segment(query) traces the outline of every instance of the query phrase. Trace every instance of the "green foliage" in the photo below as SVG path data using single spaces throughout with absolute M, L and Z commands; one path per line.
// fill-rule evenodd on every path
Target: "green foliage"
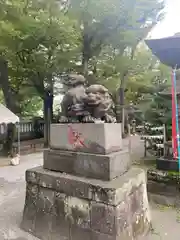
M 167 68 L 160 64 L 156 67 L 157 61 L 144 46 L 138 47 L 139 42 L 145 38 L 149 32 L 163 16 L 164 1 L 152 0 L 112 0 L 111 2 L 107 0 L 74 0 L 68 5 L 68 1 L 44 0 L 39 1 L 33 0 L 29 1 L 19 0 L 0 1 L 0 55 L 4 57 L 8 61 L 9 73 L 9 79 L 11 90 L 20 106 L 22 115 L 35 114 L 42 108 L 42 101 L 45 91 L 49 88 L 53 94 L 56 94 L 54 84 L 61 80 L 59 76 L 64 72 L 75 71 L 82 71 L 77 67 L 77 62 L 80 61 L 84 64 L 83 69 L 92 71 L 92 75 L 88 77 L 89 84 L 97 82 L 106 85 L 113 95 L 117 95 L 119 87 L 125 81 L 124 87 L 126 90 L 126 103 L 132 102 L 136 104 L 142 104 L 149 93 L 153 92 L 154 85 L 153 80 L 157 78 L 157 73 L 151 70 L 158 67 L 162 79 L 167 78 Z
M 127 46 L 131 46 L 136 47 L 137 43 L 145 37 L 146 37 L 151 28 L 155 26 L 160 19 L 161 19 L 163 15 L 164 1 L 152 0 L 153 1 L 143 0 L 128 0 L 113 0 L 110 2 L 107 0 L 98 0 L 100 1 L 93 0 L 89 1 L 79 0 L 74 0 L 71 4 L 71 9 L 70 13 L 79 19 L 80 25 L 82 32 L 83 57 L 85 57 L 89 60 L 94 56 L 98 56 L 105 44 L 106 45 L 111 45 L 115 48 L 120 50 L 121 54 L 123 53 Z
M 169 68 L 159 63 L 156 58 L 152 56 L 151 52 L 144 47 L 144 45 L 140 45 L 134 53 L 133 59 L 126 55 L 121 56 L 116 54 L 114 57 L 110 48 L 108 53 L 106 50 L 106 56 L 103 52 L 103 57 L 99 58 L 96 66 L 98 74 L 98 81 L 104 84 L 112 93 L 117 91 L 119 88 L 121 83 L 122 73 L 126 70 L 127 72 L 125 81 L 126 103 L 133 102 L 133 104 L 137 104 L 140 102 L 144 101 L 148 94 L 151 94 L 154 90 L 155 87 L 159 92 L 163 86 L 163 82 L 169 86 L 170 74 Z
M 40 114 L 43 110 L 43 102 L 41 98 L 41 97 L 34 95 L 34 96 L 24 99 L 23 103 L 21 100 L 21 116 L 26 117 L 28 117 L 39 116 Z
M 145 115 L 145 119 L 152 124 L 161 126 L 162 124 L 166 124 L 168 128 L 171 124 L 172 115 L 171 98 L 168 99 L 167 97 L 159 95 L 160 94 L 154 94 L 154 96 L 152 99 L 151 105 L 150 105 L 148 109 L 146 109 Z
M 76 22 L 65 15 L 61 8 L 60 4 L 54 0 L 49 1 L 45 0 L 41 1 L 35 1 L 11 0 L 2 2 L 1 1 L 3 14 L 0 17 L 0 53 L 4 58 L 8 60 L 9 68 L 9 80 L 11 89 L 16 96 L 16 100 L 21 107 L 22 114 L 26 113 L 29 107 L 34 108 L 31 100 L 33 92 L 33 98 L 35 102 L 39 95 L 43 100 L 45 89 L 50 88 L 53 93 L 55 77 L 56 79 L 62 72 L 67 71 L 72 67 L 71 60 L 74 60 L 74 55 L 79 44 L 79 35 L 75 27 Z M 27 108 L 26 111 L 23 109 Z
M 0 91 L 0 103 L 2 104 L 4 101 L 3 94 L 1 90 Z

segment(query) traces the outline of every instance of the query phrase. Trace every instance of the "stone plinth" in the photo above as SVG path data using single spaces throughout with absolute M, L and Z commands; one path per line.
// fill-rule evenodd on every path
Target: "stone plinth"
M 178 159 L 172 159 L 174 158 L 169 159 L 165 157 L 160 157 L 162 158 L 158 158 L 156 161 L 156 168 L 159 170 L 164 171 L 168 171 L 179 172 L 179 168 Z
M 73 151 L 90 153 L 97 154 L 106 154 L 118 151 L 122 149 L 121 126 L 121 124 L 103 123 L 88 123 L 84 124 L 52 124 L 50 131 L 50 149 L 66 150 Z
M 51 144 L 50 149 L 44 151 L 44 166 L 26 171 L 26 180 L 27 184 L 26 195 L 22 225 L 22 228 L 43 240 L 130 240 L 134 240 L 143 235 L 149 230 L 150 224 L 150 218 L 146 187 L 146 179 L 144 171 L 139 169 L 130 169 L 131 166 L 129 152 L 122 148 L 121 129 L 121 124 L 92 123 L 94 124 L 52 124 L 50 140 Z
M 179 173 L 166 172 L 164 171 L 154 169 L 150 170 L 147 171 L 147 180 L 148 178 L 147 187 L 150 200 L 158 204 L 170 206 L 180 207 L 180 193 L 179 189 L 180 177 Z
M 39 167 L 26 171 L 26 179 L 27 183 L 26 198 L 23 217 L 22 228 L 43 240 L 85 240 L 134 240 L 148 231 L 150 224 L 150 216 L 147 197 L 146 186 L 146 180 L 145 171 L 138 169 L 132 169 L 123 175 L 111 181 L 106 181 L 90 179 L 75 176 L 51 171 Z
M 48 149 L 44 151 L 44 168 L 55 171 L 63 172 L 90 178 L 105 180 L 111 180 L 121 175 L 127 171 L 131 167 L 130 156 L 128 150 L 124 150 L 116 152 L 106 155 L 93 154 L 78 152 L 63 151 Z

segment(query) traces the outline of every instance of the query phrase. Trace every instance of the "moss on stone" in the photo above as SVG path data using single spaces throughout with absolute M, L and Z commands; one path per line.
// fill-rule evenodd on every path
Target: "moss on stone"
M 171 176 L 180 176 L 180 172 L 172 171 L 167 171 L 168 175 Z
M 149 169 L 147 172 L 147 176 L 149 181 L 150 180 L 158 182 L 165 183 L 169 184 L 174 185 L 180 184 L 180 174 L 179 172 L 167 171 L 163 171 L 155 169 Z

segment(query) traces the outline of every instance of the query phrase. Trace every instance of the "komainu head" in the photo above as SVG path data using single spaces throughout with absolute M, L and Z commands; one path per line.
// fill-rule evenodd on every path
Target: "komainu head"
M 63 84 L 70 88 L 77 87 L 75 86 L 81 85 L 85 85 L 86 81 L 86 80 L 83 75 L 75 74 L 68 74 L 65 78 L 64 76 Z

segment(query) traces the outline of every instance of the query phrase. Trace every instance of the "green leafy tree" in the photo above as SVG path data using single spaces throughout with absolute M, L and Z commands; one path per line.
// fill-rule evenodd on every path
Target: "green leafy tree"
M 4 77 L 2 82 L 1 80 L 2 89 L 7 89 L 7 91 L 3 91 L 4 95 L 8 92 L 9 99 L 13 102 L 19 102 L 17 98 L 21 98 L 23 103 L 25 96 L 18 91 L 23 87 L 33 87 L 44 103 L 44 117 L 46 122 L 48 117 L 45 97 L 49 91 L 52 96 L 54 93 L 54 83 L 62 72 L 67 71 L 71 68 L 71 63 L 73 60 L 73 55 L 76 50 L 79 43 L 79 36 L 77 30 L 75 27 L 76 21 L 72 20 L 67 16 L 64 13 L 59 2 L 54 0 L 34 1 L 12 0 L 4 3 L 4 14 L 2 18 L 0 29 L 0 49 L 3 60 L 8 60 L 9 66 L 9 80 L 6 73 L 6 82 Z M 51 107 L 51 114 L 52 112 L 53 101 Z M 13 96 L 10 97 L 10 92 Z M 21 112 L 22 109 L 18 111 Z
M 106 0 L 94 1 L 74 0 L 71 4 L 72 13 L 79 18 L 79 22 L 82 36 L 82 70 L 87 77 L 89 70 L 93 71 L 94 76 L 97 74 L 97 66 L 98 58 L 107 46 L 113 53 L 114 62 L 121 62 L 123 65 L 116 65 L 116 69 L 113 70 L 119 79 L 119 88 L 116 94 L 117 118 L 119 122 L 124 122 L 124 93 L 126 80 L 129 73 L 129 68 L 131 61 L 134 57 L 134 53 L 139 43 L 146 37 L 149 32 L 163 17 L 164 1 L 152 0 L 154 1 L 142 0 L 129 0 L 131 1 L 123 0 L 113 0 L 110 2 Z M 96 77 L 92 76 L 88 80 L 95 82 Z
M 171 125 L 172 115 L 172 110 L 171 89 L 171 81 L 170 72 L 171 72 L 169 68 L 161 64 L 160 63 L 159 74 L 156 79 L 153 80 L 154 87 L 151 92 L 149 92 L 151 97 L 148 103 L 149 103 L 146 107 L 144 113 L 145 111 L 145 120 L 154 125 L 158 125 L 162 126 L 164 123 L 169 129 Z M 168 72 L 166 71 L 169 70 Z
M 135 48 L 141 39 L 142 40 L 147 35 L 151 28 L 155 26 L 158 21 L 162 18 L 162 10 L 164 7 L 164 2 L 156 0 L 149 1 L 145 0 L 128 0 L 130 1 L 122 0 L 113 0 L 110 2 L 106 0 L 101 0 L 97 1 L 93 0 L 91 1 L 73 0 L 70 5 L 70 13 L 74 15 L 77 19 L 78 16 L 81 31 L 82 39 L 82 60 L 83 70 L 87 75 L 89 61 L 94 57 L 99 56 L 104 46 L 111 45 L 116 49 L 119 49 L 119 53 L 123 54 L 125 49 L 129 46 Z
M 154 93 L 154 95 L 152 99 L 152 101 L 149 108 L 145 112 L 145 117 L 146 121 L 147 121 L 153 125 L 157 126 L 161 126 L 165 123 L 168 127 L 169 126 L 171 125 L 172 113 L 171 99 L 170 97 L 161 95 L 161 93 Z
M 124 69 L 128 69 L 128 74 L 126 75 L 125 94 L 125 104 L 126 108 L 129 104 L 133 104 L 137 108 L 144 113 L 150 106 L 154 92 L 162 91 L 165 87 L 169 85 L 170 75 L 169 68 L 159 63 L 158 59 L 147 49 L 143 43 L 139 45 L 134 53 L 134 57 L 130 58 L 127 53 L 127 55 L 119 56 L 113 55 L 112 49 L 106 50 L 106 54 L 103 52 L 99 58 L 96 66 L 98 75 L 97 76 L 98 82 L 103 84 L 109 89 L 113 96 L 115 103 L 119 97 L 120 78 L 120 74 Z M 125 115 L 127 112 L 125 109 Z
M 150 85 L 151 73 L 142 61 L 143 56 L 136 50 L 140 41 L 145 38 L 150 30 L 159 22 L 162 17 L 162 10 L 164 6 L 164 1 L 152 0 L 151 1 L 145 0 L 113 0 L 110 2 L 106 0 L 92 1 L 83 0 L 63 1 L 50 0 L 34 1 L 13 0 L 7 1 L 3 0 L 0 4 L 0 53 L 1 57 L 0 65 L 1 77 L 0 82 L 6 103 L 15 113 L 27 114 L 27 110 L 30 106 L 29 98 L 35 99 L 39 96 L 43 102 L 44 108 L 44 115 L 46 122 L 48 116 L 45 105 L 45 97 L 48 92 L 55 95 L 54 83 L 60 80 L 60 76 L 62 72 L 68 72 L 72 70 L 79 71 L 77 65 L 77 61 L 81 61 L 82 65 L 81 70 L 88 78 L 89 83 L 99 82 L 105 84 L 112 92 L 117 105 L 124 107 L 124 89 L 127 89 L 126 94 L 126 100 L 135 102 L 143 97 L 142 91 Z M 88 70 L 92 71 L 92 75 L 88 76 Z M 8 62 L 8 68 L 9 72 L 7 72 L 7 60 Z M 147 79 L 145 84 L 143 78 Z M 145 76 L 146 71 L 149 75 Z M 119 96 L 121 96 L 121 102 Z

